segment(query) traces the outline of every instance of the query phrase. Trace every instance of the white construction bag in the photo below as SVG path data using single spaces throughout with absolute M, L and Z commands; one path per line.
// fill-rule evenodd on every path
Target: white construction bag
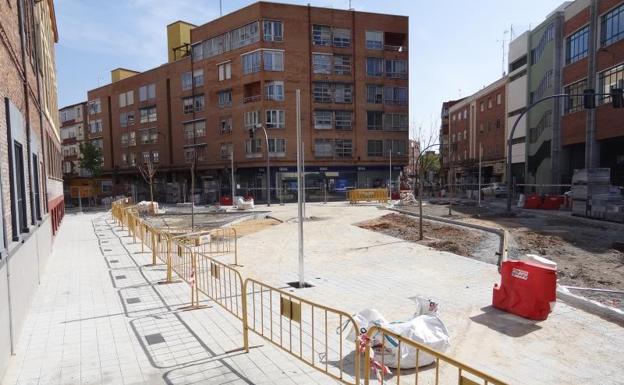
M 361 334 L 367 333 L 370 326 L 379 326 L 389 330 L 401 336 L 441 352 L 445 352 L 449 346 L 449 333 L 445 326 L 438 316 L 438 303 L 424 299 L 418 298 L 417 302 L 418 308 L 410 320 L 403 322 L 389 322 L 377 311 L 373 309 L 365 309 L 353 317 Z M 391 368 L 397 368 L 400 356 L 401 368 L 407 369 L 429 365 L 435 361 L 432 356 L 421 351 L 418 355 L 418 363 L 416 363 L 416 349 L 405 343 L 401 343 L 400 352 L 398 340 L 386 334 L 382 344 L 382 333 L 375 333 L 371 338 L 371 344 L 374 356 L 374 360 Z M 355 333 L 352 329 L 346 338 L 351 341 L 355 341 Z

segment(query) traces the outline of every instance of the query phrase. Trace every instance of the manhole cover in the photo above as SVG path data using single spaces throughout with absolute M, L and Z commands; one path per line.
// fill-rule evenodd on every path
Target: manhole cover
M 138 298 L 135 297 L 131 298 L 126 299 L 127 304 L 134 304 L 139 303 L 142 301 Z
M 145 339 L 148 344 L 148 345 L 152 345 L 165 342 L 165 340 L 161 334 L 159 333 L 157 333 L 155 334 L 146 335 L 145 338 Z

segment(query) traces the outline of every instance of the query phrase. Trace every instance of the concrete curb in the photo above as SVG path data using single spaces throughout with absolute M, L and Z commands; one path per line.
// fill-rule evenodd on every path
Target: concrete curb
M 499 255 L 498 265 L 500 269 L 501 262 L 507 259 L 508 255 L 508 232 L 501 228 L 495 228 L 459 221 L 449 219 L 440 217 L 423 214 L 423 219 L 431 220 L 478 230 L 491 233 L 499 236 L 500 240 L 498 255 Z M 419 218 L 419 214 L 410 211 L 394 208 L 385 208 L 388 210 Z
M 613 322 L 621 326 L 624 326 L 624 311 L 604 305 L 598 302 L 572 293 L 567 289 L 558 285 L 557 288 L 557 298 L 569 305 L 579 309 L 598 316 L 608 321 Z

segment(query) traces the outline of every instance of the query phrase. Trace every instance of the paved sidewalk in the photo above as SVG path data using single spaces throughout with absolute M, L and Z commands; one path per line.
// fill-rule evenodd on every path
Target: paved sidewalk
M 186 283 L 159 285 L 165 274 L 163 265 L 147 266 L 151 261 L 151 253 L 141 253 L 140 244 L 133 244 L 126 231 L 115 231 L 110 215 L 101 213 L 67 215 L 55 241 L 53 255 L 34 301 L 14 357 L 3 380 L 3 385 L 104 384 L 318 384 L 334 383 L 322 374 L 294 359 L 258 338 L 250 337 L 251 348 L 249 355 L 237 350 L 242 346 L 241 322 L 219 307 L 203 301 L 208 308 L 190 311 L 179 310 L 190 301 L 190 290 Z
M 187 283 L 157 285 L 165 274 L 164 265 L 148 266 L 152 256 L 111 224 L 110 214 L 67 215 L 56 240 L 54 251 L 14 357 L 2 384 L 218 384 L 227 383 L 282 384 L 333 383 L 327 376 L 305 365 L 251 333 L 250 346 L 261 345 L 246 354 L 236 350 L 242 346 L 241 322 L 218 306 L 190 311 L 179 310 L 191 299 Z M 624 363 L 620 358 L 624 339 L 624 328 L 559 302 L 547 322 L 532 322 L 490 308 L 492 284 L 500 279 L 495 266 L 362 229 L 353 224 L 386 214 L 373 205 L 351 206 L 344 203 L 308 204 L 307 214 L 315 218 L 305 223 L 306 279 L 315 287 L 296 291 L 299 295 L 351 313 L 370 307 L 377 308 L 390 320 L 407 319 L 415 309 L 414 298 L 419 295 L 436 298 L 441 304 L 441 317 L 451 333 L 451 347 L 448 354 L 513 384 L 619 384 Z M 243 237 L 238 241 L 241 273 L 278 287 L 297 279 L 297 240 L 296 205 L 274 205 L 272 215 L 285 222 Z M 222 256 L 223 261 L 231 262 L 232 256 Z

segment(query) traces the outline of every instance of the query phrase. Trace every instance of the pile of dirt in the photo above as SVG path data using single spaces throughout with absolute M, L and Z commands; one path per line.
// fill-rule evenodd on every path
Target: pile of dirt
M 357 224 L 359 227 L 378 232 L 408 241 L 415 242 L 431 247 L 438 250 L 445 251 L 464 256 L 471 257 L 482 240 L 482 236 L 475 232 L 459 228 L 454 226 L 441 224 L 425 220 L 423 222 L 423 231 L 424 239 L 419 241 L 419 220 L 400 214 L 388 214 L 381 217 Z

